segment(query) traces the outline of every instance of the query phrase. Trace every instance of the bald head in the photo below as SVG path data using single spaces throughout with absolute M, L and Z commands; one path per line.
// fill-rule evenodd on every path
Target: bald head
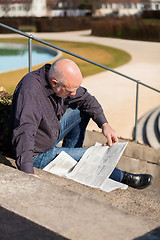
M 61 97 L 66 97 L 70 95 L 75 95 L 76 93 L 77 88 L 81 85 L 83 78 L 80 70 L 76 63 L 69 59 L 59 59 L 61 60 L 57 60 L 54 64 L 53 63 L 49 71 L 48 76 L 49 81 L 52 88 L 57 95 Z
M 58 79 L 59 81 L 60 82 L 64 84 L 68 83 L 71 84 L 81 84 L 82 82 L 82 75 L 80 70 L 76 63 L 69 59 L 62 59 L 58 60 L 54 63 L 52 65 L 49 72 L 49 80 L 53 79 L 54 78 Z

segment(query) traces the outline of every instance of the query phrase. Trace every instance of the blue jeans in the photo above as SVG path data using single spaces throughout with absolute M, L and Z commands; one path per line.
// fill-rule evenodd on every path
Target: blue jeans
M 87 148 L 82 147 L 85 135 L 86 128 L 90 119 L 88 115 L 78 109 L 76 109 L 68 108 L 63 116 L 60 121 L 60 132 L 59 137 L 57 141 L 51 150 L 48 151 L 40 154 L 33 157 L 34 163 L 34 167 L 42 169 L 48 164 L 52 161 L 53 161 L 56 156 L 60 154 L 61 151 L 64 151 L 77 161 L 81 160 L 80 159 L 87 149 Z M 115 168 L 110 177 L 112 179 L 121 182 L 121 181 L 123 177 L 123 173 L 120 169 Z M 63 142 L 62 147 L 57 147 L 57 145 L 63 138 Z

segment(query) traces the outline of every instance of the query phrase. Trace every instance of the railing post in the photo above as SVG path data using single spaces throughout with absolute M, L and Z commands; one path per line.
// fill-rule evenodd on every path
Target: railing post
M 28 71 L 31 72 L 32 70 L 32 35 L 30 35 L 30 37 L 28 39 Z
M 139 90 L 139 85 L 140 81 L 137 81 L 136 90 L 136 102 L 135 117 L 135 131 L 134 133 L 135 139 L 134 139 L 136 143 L 137 141 L 137 129 L 138 115 L 138 104 Z

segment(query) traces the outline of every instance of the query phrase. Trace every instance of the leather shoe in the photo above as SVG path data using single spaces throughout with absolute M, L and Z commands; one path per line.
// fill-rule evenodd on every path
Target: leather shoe
M 124 174 L 122 181 L 122 183 L 126 184 L 131 187 L 133 188 L 142 189 L 147 187 L 151 184 L 152 178 L 153 177 L 149 174 L 134 174 L 126 172 L 123 172 Z

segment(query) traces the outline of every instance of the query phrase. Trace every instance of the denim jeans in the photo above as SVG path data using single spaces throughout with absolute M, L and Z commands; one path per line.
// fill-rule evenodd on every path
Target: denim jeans
M 76 109 L 68 108 L 63 116 L 60 121 L 60 132 L 59 137 L 57 141 L 51 150 L 48 151 L 40 154 L 33 157 L 34 164 L 34 167 L 42 169 L 48 164 L 52 161 L 53 161 L 56 156 L 60 154 L 61 151 L 64 151 L 77 161 L 81 160 L 80 159 L 87 149 L 87 148 L 82 147 L 85 135 L 86 128 L 90 118 L 89 117 L 88 115 L 78 109 Z M 123 177 L 123 173 L 120 169 L 115 168 L 110 177 L 112 179 L 121 182 L 121 181 Z M 57 147 L 57 145 L 63 138 L 63 142 L 62 147 Z

